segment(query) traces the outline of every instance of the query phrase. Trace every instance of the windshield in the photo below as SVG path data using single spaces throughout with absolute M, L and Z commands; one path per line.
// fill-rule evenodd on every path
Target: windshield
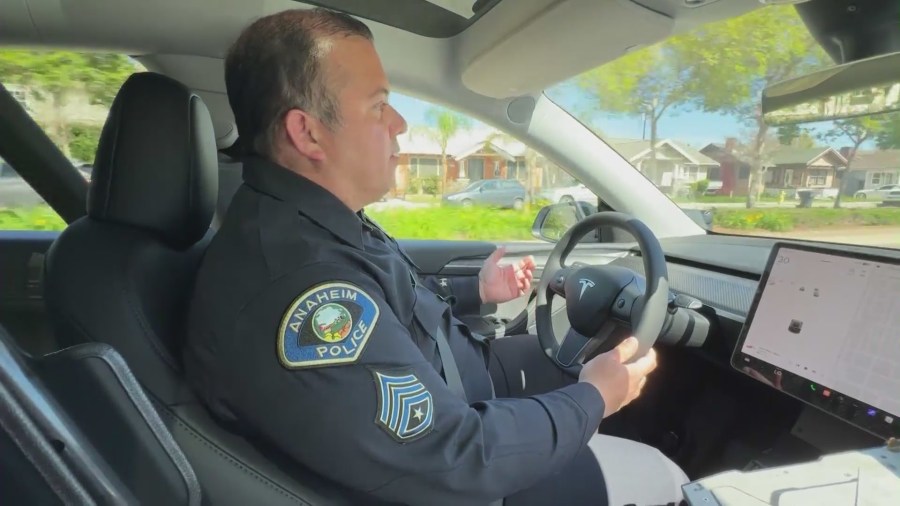
M 735 18 L 707 25 L 633 52 L 546 90 L 547 96 L 582 121 L 684 210 L 709 210 L 712 215 L 714 232 L 779 237 L 900 248 L 900 187 L 886 186 L 900 183 L 900 116 L 896 113 L 778 127 L 767 126 L 760 118 L 761 93 L 767 85 L 835 65 L 813 39 L 792 6 L 771 6 Z

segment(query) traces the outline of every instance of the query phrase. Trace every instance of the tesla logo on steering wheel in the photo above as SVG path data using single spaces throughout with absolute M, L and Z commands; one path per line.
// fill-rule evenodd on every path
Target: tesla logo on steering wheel
M 578 281 L 581 285 L 581 291 L 579 296 L 579 300 L 582 298 L 586 290 L 595 286 L 594 282 L 588 279 L 584 278 L 583 278 Z

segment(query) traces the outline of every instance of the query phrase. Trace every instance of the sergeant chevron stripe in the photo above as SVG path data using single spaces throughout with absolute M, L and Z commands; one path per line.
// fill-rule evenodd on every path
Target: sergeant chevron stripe
M 411 369 L 403 371 L 390 371 L 391 375 L 385 372 L 373 371 L 378 387 L 378 412 L 377 423 L 399 442 L 410 442 L 427 434 L 433 426 L 433 402 L 431 394 Z

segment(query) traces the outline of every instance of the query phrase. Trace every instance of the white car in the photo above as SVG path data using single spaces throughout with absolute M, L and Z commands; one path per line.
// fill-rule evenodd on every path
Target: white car
M 882 205 L 885 206 L 900 206 L 900 186 L 896 186 L 898 187 L 893 190 L 888 192 L 884 195 Z
M 857 191 L 854 195 L 854 197 L 862 199 L 875 198 L 886 198 L 889 193 L 900 190 L 900 184 L 887 184 L 874 188 Z
M 572 186 L 549 188 L 543 190 L 539 193 L 539 197 L 550 201 L 554 203 L 569 203 L 577 201 L 584 201 L 596 204 L 597 196 L 583 184 L 580 183 Z

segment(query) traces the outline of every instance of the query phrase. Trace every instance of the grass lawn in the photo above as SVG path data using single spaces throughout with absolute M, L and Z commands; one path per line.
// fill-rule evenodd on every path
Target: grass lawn
M 453 207 L 431 207 L 408 209 L 399 208 L 367 211 L 383 228 L 396 237 L 407 239 L 434 239 L 504 241 L 532 240 L 531 229 L 539 208 L 535 207 L 518 210 L 494 209 L 474 206 L 469 208 Z
M 407 239 L 428 239 L 510 241 L 533 240 L 531 228 L 539 206 L 527 206 L 521 211 L 495 209 L 475 206 L 470 208 L 431 206 L 415 208 L 391 208 L 369 211 L 370 215 L 395 237 Z M 763 230 L 775 232 L 881 225 L 900 226 L 900 208 L 833 209 L 829 208 L 781 208 L 749 209 L 738 208 L 734 209 L 715 209 L 713 217 L 714 227 L 732 230 Z M 62 230 L 66 224 L 47 205 L 28 208 L 0 209 L 0 230 Z
M 436 204 L 441 202 L 441 196 L 423 194 L 423 195 L 408 194 L 405 198 L 406 201 L 413 203 L 421 203 Z
M 0 208 L 0 230 L 60 230 L 64 229 L 66 225 L 65 221 L 61 218 L 47 205 L 40 205 L 35 207 L 23 208 Z

